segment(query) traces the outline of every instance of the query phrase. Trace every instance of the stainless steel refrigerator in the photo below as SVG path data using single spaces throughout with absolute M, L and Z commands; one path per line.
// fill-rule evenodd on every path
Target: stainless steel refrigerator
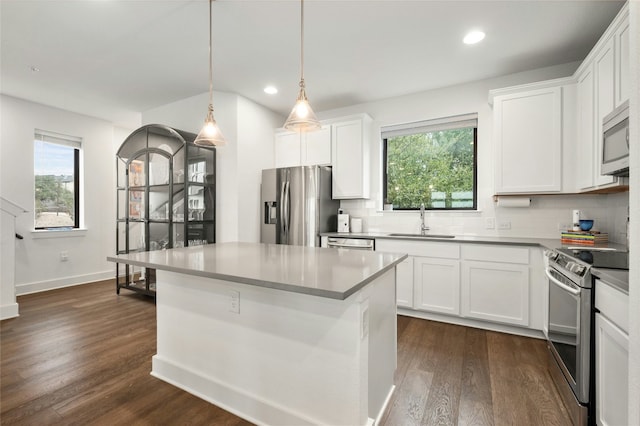
M 262 171 L 261 200 L 261 242 L 316 247 L 320 246 L 320 232 L 335 232 L 337 228 L 337 213 L 339 206 L 339 200 L 332 200 L 332 189 L 331 166 L 301 166 L 288 168 L 268 169 Z

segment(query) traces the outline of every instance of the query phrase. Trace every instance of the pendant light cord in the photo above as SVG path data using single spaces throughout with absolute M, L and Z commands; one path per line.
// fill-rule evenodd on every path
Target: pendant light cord
M 300 86 L 304 88 L 304 0 L 301 0 L 301 55 L 301 77 Z
M 209 0 L 209 108 L 212 112 L 213 108 L 212 107 L 213 103 L 212 100 L 213 96 L 212 73 L 212 4 L 214 0 Z

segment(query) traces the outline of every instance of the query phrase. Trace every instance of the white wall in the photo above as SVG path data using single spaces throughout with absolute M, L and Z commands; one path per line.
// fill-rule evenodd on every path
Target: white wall
M 242 97 L 238 97 L 238 170 L 237 174 L 238 184 L 238 194 L 242 194 L 237 201 L 242 220 L 239 224 L 238 241 L 255 242 L 260 242 L 260 194 L 261 170 L 274 167 L 274 148 L 273 129 L 281 126 L 284 122 L 285 118 L 268 110 L 257 104 Z
M 104 279 L 113 278 L 114 265 L 106 261 L 106 257 L 113 254 L 115 243 L 115 194 L 115 177 L 114 125 L 106 121 L 2 95 L 0 99 L 2 111 L 1 120 L 0 193 L 6 198 L 26 207 L 32 213 L 19 216 L 16 221 L 16 231 L 24 236 L 24 240 L 16 241 L 16 294 L 21 294 Z M 79 137 L 83 139 L 81 198 L 83 214 L 81 219 L 87 231 L 71 238 L 68 233 L 60 234 L 66 236 L 54 238 L 34 238 L 34 190 L 33 149 L 34 132 L 35 128 Z M 60 254 L 63 250 L 68 252 L 69 260 L 65 262 L 60 261 Z
M 433 233 L 448 233 L 474 235 L 491 235 L 554 238 L 559 236 L 558 224 L 571 224 L 571 209 L 580 209 L 584 211 L 584 215 L 594 219 L 596 228 L 609 233 L 611 241 L 624 240 L 624 236 L 611 219 L 623 215 L 626 219 L 628 195 L 601 195 L 557 197 L 535 197 L 530 208 L 512 208 L 496 207 L 493 198 L 494 193 L 493 158 L 493 114 L 488 102 L 488 91 L 494 89 L 572 75 L 579 63 L 575 62 L 541 69 L 379 101 L 319 113 L 321 120 L 365 112 L 374 118 L 371 152 L 371 200 L 365 201 L 350 200 L 341 202 L 341 206 L 350 214 L 363 217 L 364 231 L 418 232 L 419 228 L 419 216 L 417 212 L 379 212 L 382 202 L 382 158 L 380 132 L 380 126 L 404 123 L 469 113 L 478 113 L 478 205 L 480 212 L 429 212 L 427 222 Z M 511 230 L 485 230 L 485 218 L 495 218 L 496 222 L 502 220 L 511 222 Z
M 233 241 L 244 241 L 259 242 L 259 202 L 260 170 L 273 167 L 273 129 L 281 125 L 284 118 L 263 107 L 237 95 L 221 92 L 214 92 L 214 116 L 228 143 L 224 147 L 217 148 L 216 229 L 216 242 Z M 142 122 L 146 124 L 159 123 L 196 133 L 200 130 L 206 114 L 209 94 L 205 93 L 146 111 L 142 115 Z

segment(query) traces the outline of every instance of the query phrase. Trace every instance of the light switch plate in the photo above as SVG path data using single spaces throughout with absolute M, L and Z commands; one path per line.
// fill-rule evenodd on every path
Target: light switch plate
M 229 307 L 229 311 L 238 314 L 240 313 L 240 296 L 239 292 L 234 290 L 230 290 L 229 293 L 229 299 L 230 303 Z
M 511 222 L 508 220 L 499 220 L 498 223 L 498 229 L 503 230 L 507 230 L 511 229 Z
M 495 229 L 495 218 L 491 217 L 487 217 L 489 218 L 485 218 L 485 229 Z

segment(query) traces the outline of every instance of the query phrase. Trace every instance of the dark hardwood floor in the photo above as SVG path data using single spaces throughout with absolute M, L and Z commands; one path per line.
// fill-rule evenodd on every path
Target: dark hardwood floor
M 155 305 L 150 299 L 124 291 L 117 297 L 112 281 L 98 283 L 19 297 L 20 317 L 2 321 L 0 332 L 0 424 L 5 425 L 241 425 L 249 423 L 219 408 L 151 376 L 151 359 L 156 347 Z M 396 375 L 396 391 L 382 421 L 382 425 L 568 425 L 569 420 L 545 368 L 545 348 L 544 341 L 400 316 L 398 320 L 398 369 Z

